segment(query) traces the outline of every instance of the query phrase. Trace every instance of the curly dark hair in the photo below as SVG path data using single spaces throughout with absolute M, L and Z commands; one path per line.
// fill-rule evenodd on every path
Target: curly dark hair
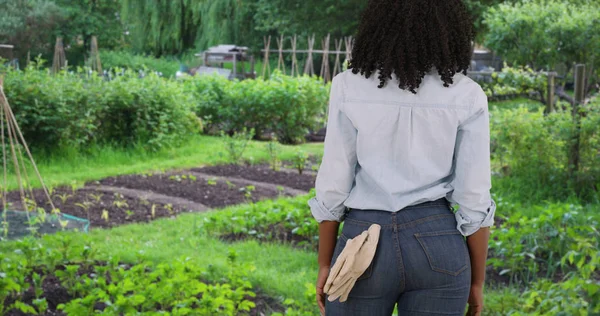
M 383 88 L 393 73 L 398 78 L 400 88 L 416 94 L 424 76 L 435 66 L 446 88 L 453 83 L 453 78 L 456 73 L 466 73 L 470 65 L 472 54 L 472 42 L 475 36 L 472 18 L 462 0 L 369 0 L 367 7 L 363 13 L 352 51 L 352 55 L 348 67 L 355 74 L 359 73 L 368 78 L 379 69 L 379 88 Z

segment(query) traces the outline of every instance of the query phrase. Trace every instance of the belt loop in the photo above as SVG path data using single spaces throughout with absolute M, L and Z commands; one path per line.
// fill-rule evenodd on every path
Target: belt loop
M 394 233 L 398 232 L 397 231 L 397 212 L 392 212 L 392 224 Z

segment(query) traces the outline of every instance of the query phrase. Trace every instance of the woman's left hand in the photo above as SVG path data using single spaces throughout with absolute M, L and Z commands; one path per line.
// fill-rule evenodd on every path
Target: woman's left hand
M 318 305 L 320 309 L 321 315 L 325 315 L 325 305 L 326 295 L 324 292 L 324 287 L 326 283 L 329 274 L 330 268 L 329 266 L 320 266 L 319 269 L 317 281 L 316 286 L 316 296 Z

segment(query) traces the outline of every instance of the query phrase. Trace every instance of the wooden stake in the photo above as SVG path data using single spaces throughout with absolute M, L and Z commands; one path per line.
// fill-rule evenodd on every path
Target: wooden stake
M 575 68 L 575 94 L 572 115 L 575 127 L 575 131 L 573 137 L 569 155 L 569 175 L 570 179 L 575 181 L 576 187 L 576 191 L 579 191 L 579 174 L 580 156 L 581 134 L 581 121 L 582 115 L 580 112 L 580 105 L 584 103 L 585 95 L 585 78 L 586 68 L 584 64 L 578 64 Z
M 277 39 L 278 49 L 278 54 L 279 52 L 278 59 L 278 67 L 277 65 L 278 70 L 282 72 L 284 75 L 286 74 L 284 58 L 283 59 L 283 54 L 284 36 L 282 35 L 279 36 L 281 37 Z
M 308 38 L 308 55 L 305 66 L 304 74 L 309 74 L 307 75 L 312 76 L 315 74 L 313 60 L 313 52 L 315 39 L 315 35 L 313 33 L 313 36 Z
M 266 36 L 264 39 L 265 51 L 264 58 L 263 69 L 262 74 L 263 78 L 266 78 L 267 71 L 270 73 L 271 70 L 269 62 L 269 54 L 271 42 L 271 36 L 268 36 L 268 40 Z
M 64 48 L 63 41 L 61 37 L 57 37 L 55 45 L 55 50 L 53 60 L 52 69 L 52 73 L 55 74 L 59 72 L 66 67 L 66 60 Z
M 332 77 L 335 77 L 338 73 L 342 72 L 342 68 L 340 58 L 340 52 L 342 48 L 343 41 L 338 39 L 335 39 L 335 45 L 336 49 L 335 56 L 335 61 L 333 70 Z
M 546 113 L 549 113 L 554 112 L 555 92 L 555 78 L 557 74 L 554 72 L 549 72 L 547 76 L 548 76 L 547 87 L 547 100 Z
M 297 51 L 297 35 L 293 35 L 295 36 L 292 39 L 292 65 L 291 76 L 294 76 L 295 74 L 299 76 L 301 74 L 298 68 L 298 64 L 296 49 Z
M 325 84 L 331 80 L 330 74 L 329 63 L 329 53 L 330 35 L 328 34 L 322 41 L 323 53 L 322 58 L 323 56 L 322 62 L 320 76 L 324 81 Z
M 97 36 L 92 36 L 91 41 L 91 52 L 90 56 L 91 66 L 92 70 L 96 71 L 98 74 L 102 74 L 102 68 L 98 47 Z
M 345 38 L 346 57 L 347 58 L 345 59 L 349 61 L 351 58 L 353 42 L 353 38 L 350 36 Z

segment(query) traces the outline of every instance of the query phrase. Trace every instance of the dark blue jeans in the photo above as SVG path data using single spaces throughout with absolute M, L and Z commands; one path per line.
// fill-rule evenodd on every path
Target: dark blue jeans
M 470 257 L 465 239 L 456 228 L 457 223 L 448 203 L 444 198 L 437 201 L 408 207 L 395 213 L 375 210 L 350 210 L 346 218 L 333 255 L 332 267 L 348 239 L 355 237 L 374 223 L 381 225 L 380 237 L 374 259 L 363 275 L 359 277 L 346 302 L 340 303 L 338 299 L 333 302 L 326 301 L 326 316 L 365 316 L 392 315 L 395 305 L 398 304 L 398 316 L 448 315 L 457 316 L 464 316 L 470 290 L 471 272 Z

